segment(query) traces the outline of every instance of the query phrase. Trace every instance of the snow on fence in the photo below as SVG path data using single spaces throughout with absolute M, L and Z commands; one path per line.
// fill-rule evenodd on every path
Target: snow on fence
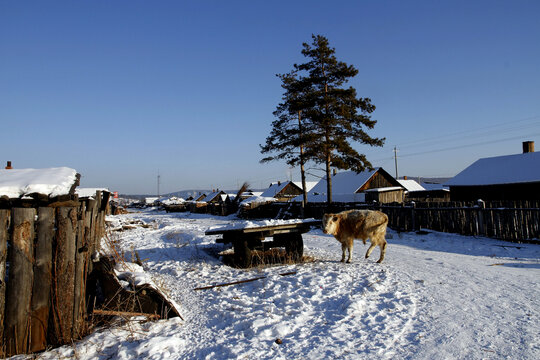
M 74 200 L 63 203 L 52 203 L 47 206 L 25 207 L 16 207 L 0 210 L 0 337 L 2 344 L 0 355 L 7 356 L 44 350 L 49 345 L 59 345 L 66 344 L 85 335 L 86 327 L 86 279 L 92 267 L 91 255 L 99 246 L 99 242 L 105 231 L 105 215 L 110 193 L 97 191 L 95 199 Z
M 366 208 L 380 210 L 387 214 L 389 218 L 389 227 L 399 231 L 416 231 L 422 229 L 430 229 L 436 231 L 455 233 L 474 236 L 483 236 L 516 242 L 540 242 L 540 201 L 510 201 L 486 202 L 480 201 L 475 203 L 459 202 L 421 202 L 405 204 L 399 204 L 334 203 L 329 207 L 324 203 L 309 203 L 304 211 L 305 217 L 321 218 L 325 212 L 337 212 L 345 210 Z M 300 213 L 300 204 L 290 203 L 272 203 L 270 204 L 262 205 L 252 210 L 243 211 L 241 216 L 247 218 L 283 218 L 298 217 Z

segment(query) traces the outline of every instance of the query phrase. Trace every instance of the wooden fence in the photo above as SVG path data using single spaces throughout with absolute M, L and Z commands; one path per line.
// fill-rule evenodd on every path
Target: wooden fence
M 337 212 L 352 209 L 374 209 L 379 210 L 387 214 L 389 218 L 389 227 L 398 231 L 416 231 L 422 229 L 476 236 L 483 236 L 516 242 L 531 242 L 540 243 L 540 201 L 498 202 L 477 202 L 473 203 L 461 202 L 422 202 L 402 204 L 333 203 L 330 207 L 323 203 L 310 203 L 304 210 L 304 217 L 322 218 L 323 214 L 327 212 Z M 299 217 L 301 212 L 300 204 L 294 203 L 271 203 L 248 210 L 241 211 L 240 216 L 247 218 L 286 218 Z
M 47 206 L 31 207 L 17 207 L 0 210 L 0 337 L 2 344 L 0 355 L 7 356 L 44 350 L 49 345 L 59 345 L 66 344 L 85 335 L 86 305 L 86 279 L 92 265 L 91 254 L 99 248 L 99 242 L 105 231 L 105 214 L 110 194 L 98 192 L 95 199 L 51 203 Z

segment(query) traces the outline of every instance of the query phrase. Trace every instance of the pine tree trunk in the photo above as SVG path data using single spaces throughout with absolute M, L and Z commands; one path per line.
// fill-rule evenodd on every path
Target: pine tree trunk
M 306 177 L 305 174 L 305 165 L 303 140 L 301 141 L 300 150 L 300 166 L 301 174 L 302 188 L 303 198 L 301 210 L 301 216 L 303 219 L 304 215 L 304 210 L 308 202 L 307 197 Z M 303 139 L 303 131 L 301 119 L 301 111 L 298 111 L 299 133 L 301 139 Z
M 330 142 L 329 123 L 325 123 L 325 142 L 326 140 L 325 166 L 327 182 L 327 201 L 328 207 L 332 202 L 332 190 L 331 167 L 331 156 L 332 150 L 330 146 Z M 328 88 L 328 82 L 326 78 L 324 62 L 321 57 L 321 68 L 323 77 L 325 78 L 324 83 L 325 95 L 324 93 L 325 105 L 325 122 L 329 122 Z
M 326 168 L 327 188 L 327 203 L 329 207 L 332 202 L 332 185 L 331 170 L 330 163 L 331 165 L 330 152 L 328 152 L 326 156 Z

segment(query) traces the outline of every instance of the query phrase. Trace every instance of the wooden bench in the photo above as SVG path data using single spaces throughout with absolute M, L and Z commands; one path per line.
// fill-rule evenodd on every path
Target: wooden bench
M 249 267 L 251 263 L 253 250 L 265 250 L 277 247 L 284 247 L 288 256 L 295 261 L 301 259 L 303 255 L 303 243 L 302 234 L 309 231 L 313 227 L 321 225 L 321 221 L 312 219 L 294 223 L 237 228 L 224 228 L 212 229 L 205 232 L 206 235 L 223 235 L 215 241 L 218 243 L 232 243 L 234 251 L 235 262 L 238 266 L 245 267 Z M 264 241 L 267 237 L 272 237 L 272 241 Z

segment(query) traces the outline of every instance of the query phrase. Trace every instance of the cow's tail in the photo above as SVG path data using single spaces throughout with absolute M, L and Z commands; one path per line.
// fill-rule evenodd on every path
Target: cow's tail
M 378 230 L 382 228 L 383 235 L 387 234 L 386 233 L 386 229 L 389 221 L 387 215 L 383 213 L 385 215 L 383 221 L 377 224 L 372 226 L 370 230 L 374 230 L 372 231 Z

